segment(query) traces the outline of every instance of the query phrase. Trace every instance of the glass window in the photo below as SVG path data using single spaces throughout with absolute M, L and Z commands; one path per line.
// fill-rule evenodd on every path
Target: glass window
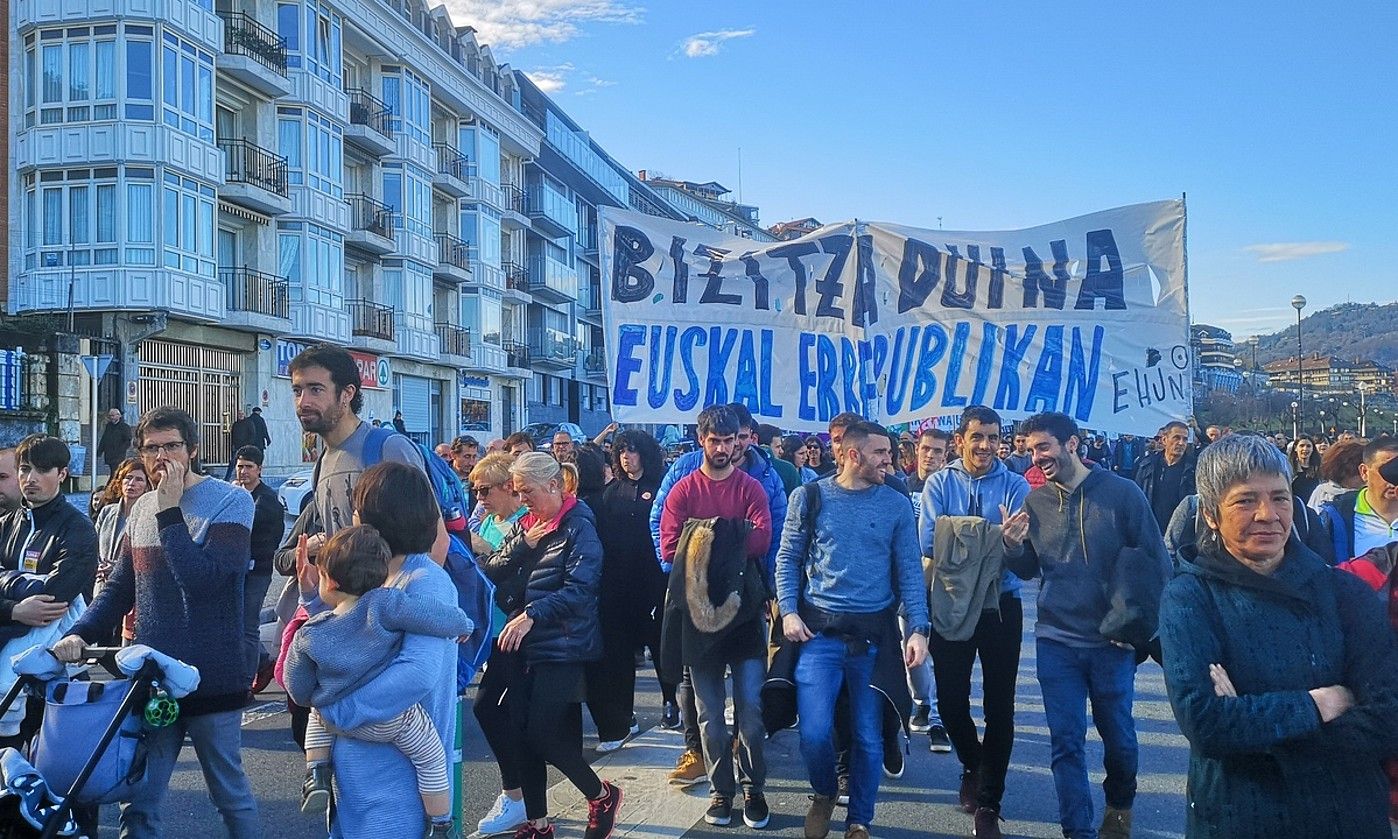
M 277 26 L 278 34 L 286 40 L 286 47 L 288 54 L 288 66 L 293 67 L 299 67 L 301 63 L 300 58 L 300 46 L 299 29 L 300 17 L 298 4 L 290 3 L 279 3 L 277 7 Z
M 496 185 L 501 185 L 500 151 L 499 140 L 496 135 L 483 127 L 478 133 L 479 150 L 478 175 L 489 183 Z
M 115 220 L 116 216 L 115 185 L 108 184 L 96 186 L 96 242 L 101 243 L 115 242 Z
M 95 47 L 96 70 L 95 83 L 95 98 L 99 100 L 106 99 L 112 99 L 116 98 L 115 73 L 115 42 L 110 40 L 96 42 Z
M 89 64 L 89 44 L 85 42 L 80 42 L 69 45 L 69 101 L 83 101 L 89 98 L 90 69 Z
M 63 222 L 63 190 L 59 188 L 47 188 L 42 191 L 43 214 L 42 235 L 42 244 L 47 245 L 53 245 L 62 244 L 63 238 L 62 230 Z
M 153 79 L 152 74 L 153 46 L 150 41 L 128 40 L 126 44 L 126 96 L 128 100 L 148 101 L 152 99 Z M 154 110 L 153 106 L 128 102 L 125 111 L 127 119 L 149 120 L 154 118 Z
M 61 45 L 47 45 L 42 48 L 42 93 L 41 102 L 46 103 L 63 102 L 62 49 Z
M 402 174 L 400 169 L 390 169 L 386 166 L 383 177 L 384 191 L 383 189 L 384 203 L 396 214 L 401 214 L 403 208 L 402 195 Z
M 148 244 L 154 242 L 153 219 L 153 186 L 149 184 L 127 184 L 127 219 L 128 225 L 127 242 Z
M 85 186 L 74 186 L 69 188 L 69 242 L 73 244 L 85 244 L 89 242 L 91 218 L 89 202 L 89 189 Z
M 278 129 L 279 153 L 287 159 L 287 165 L 289 170 L 291 183 L 300 185 L 304 181 L 301 130 L 302 122 L 298 119 L 279 115 L 278 122 Z

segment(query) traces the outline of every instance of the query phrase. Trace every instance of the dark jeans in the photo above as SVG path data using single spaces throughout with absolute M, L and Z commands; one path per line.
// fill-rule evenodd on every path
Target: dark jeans
M 697 754 L 702 754 L 702 748 L 695 697 L 689 670 L 685 667 L 681 681 L 677 687 L 677 696 L 684 741 L 686 750 L 691 751 Z
M 762 719 L 760 691 L 766 675 L 765 661 L 759 657 L 725 664 L 696 666 L 686 669 L 690 676 L 698 712 L 698 721 L 706 767 L 713 791 L 732 799 L 737 787 L 734 775 L 734 737 L 725 723 L 726 686 L 725 670 L 731 669 L 732 675 L 735 722 L 738 744 L 736 751 L 739 777 L 744 789 L 762 793 L 766 775 L 764 744 L 766 734 Z
M 636 635 L 624 616 L 611 611 L 607 604 L 603 604 L 600 617 L 603 652 L 602 659 L 586 664 L 586 702 L 601 741 L 615 741 L 624 739 L 628 734 L 633 713 L 636 675 L 635 661 Z
M 958 758 L 965 769 L 979 772 L 978 806 L 999 809 L 1014 740 L 1014 703 L 1023 625 L 1022 604 L 1018 597 L 1002 593 L 999 602 L 999 615 L 992 611 L 983 612 L 970 639 L 963 641 L 946 641 L 934 630 L 929 640 L 935 676 L 938 710 Z M 978 738 L 976 725 L 972 719 L 970 701 L 972 672 L 977 656 L 981 664 L 983 684 L 984 740 Z
M 554 766 L 589 799 L 597 798 L 603 790 L 601 781 L 582 756 L 581 707 L 583 664 L 544 664 L 526 667 L 517 655 L 507 665 L 496 648 L 479 689 L 473 710 L 501 769 L 503 789 L 522 788 L 528 819 L 542 819 L 548 815 L 548 765 Z
M 248 678 L 250 682 L 256 675 L 263 656 L 263 651 L 260 635 L 260 617 L 263 603 L 271 582 L 271 573 L 263 575 L 250 574 L 246 577 L 244 597 L 244 640 L 248 664 Z
M 1137 789 L 1138 746 L 1132 711 L 1136 665 L 1134 651 L 1111 646 L 1079 648 L 1040 638 L 1036 644 L 1036 666 L 1051 739 L 1051 764 L 1063 832 L 1070 839 L 1096 839 L 1097 835 L 1085 756 L 1086 710 L 1090 700 L 1093 721 L 1103 741 L 1103 760 L 1106 773 L 1103 785 L 1107 807 L 1131 809 Z

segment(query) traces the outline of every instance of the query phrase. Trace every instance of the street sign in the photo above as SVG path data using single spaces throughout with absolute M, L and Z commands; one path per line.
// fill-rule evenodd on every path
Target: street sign
M 81 357 L 83 365 L 89 375 L 96 379 L 100 379 L 105 376 L 114 359 L 113 355 L 85 355 Z

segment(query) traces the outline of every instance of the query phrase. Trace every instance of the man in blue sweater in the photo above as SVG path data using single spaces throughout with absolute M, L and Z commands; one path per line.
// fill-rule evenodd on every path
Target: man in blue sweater
M 756 442 L 756 425 L 748 409 L 742 403 L 729 403 L 726 407 L 737 416 L 739 427 L 732 461 L 742 470 L 761 484 L 768 500 L 773 533 L 780 533 L 787 513 L 787 494 L 779 474 Z M 683 729 L 686 747 L 670 776 L 670 783 L 680 786 L 691 786 L 704 780 L 707 776 L 703 759 L 701 739 L 693 690 L 686 672 L 677 691 L 678 709 L 664 708 L 664 723 L 670 724 L 677 709 Z M 658 562 L 668 574 L 670 568 L 661 553 L 660 522 L 667 495 L 678 481 L 699 469 L 704 459 L 704 451 L 694 451 L 681 456 L 669 468 L 657 492 L 649 522 Z M 769 588 L 773 585 L 777 540 L 773 539 L 764 559 Z
M 1149 502 L 1135 483 L 1101 468 L 1088 467 L 1078 458 L 1078 429 L 1072 418 L 1060 413 L 1043 413 L 1030 418 L 1023 426 L 1036 463 L 1049 482 L 1030 493 L 1026 502 L 1027 520 L 1005 528 L 1006 564 L 1024 579 L 1041 576 L 1036 625 L 1036 667 L 1051 739 L 1051 763 L 1064 837 L 1075 839 L 1129 839 L 1139 754 L 1132 710 L 1136 654 L 1131 647 L 1106 639 L 1099 630 L 1116 597 L 1130 596 L 1114 589 L 1118 565 L 1127 554 L 1135 558 L 1128 575 L 1140 583 L 1149 577 L 1157 582 L 1153 590 L 1159 592 L 1171 575 L 1171 564 Z M 1090 699 L 1094 723 L 1103 741 L 1106 808 L 1101 825 L 1093 825 L 1093 806 L 1085 760 L 1086 710 Z
M 783 529 L 777 563 L 777 591 L 784 635 L 789 642 L 802 644 L 795 672 L 801 746 L 814 796 L 803 828 L 806 839 L 825 839 L 838 792 L 833 728 L 836 700 L 843 685 L 848 692 L 852 730 L 849 801 L 845 835 L 847 839 L 868 839 L 885 751 L 882 733 L 885 699 L 875 685 L 903 684 L 904 666 L 915 667 L 925 659 L 930 630 L 912 508 L 884 483 L 886 468 L 892 463 L 892 446 L 882 427 L 860 421 L 843 429 L 841 466 L 836 476 L 798 487 L 791 499 L 797 510 L 816 510 L 815 521 L 806 521 L 804 513 L 789 516 Z M 897 613 L 900 602 L 910 625 L 905 654 L 900 655 Z M 807 493 L 819 492 L 820 505 L 808 504 Z
M 198 426 L 186 411 L 160 407 L 145 414 L 135 430 L 136 448 L 156 489 L 139 499 L 131 510 L 115 569 L 92 606 L 52 651 L 60 661 L 78 661 L 85 645 L 105 642 L 135 606 L 135 641 L 199 668 L 199 689 L 180 700 L 180 716 L 174 725 L 147 731 L 147 781 L 135 798 L 121 806 L 121 835 L 159 839 L 164 796 L 187 734 L 192 741 L 211 795 L 231 839 L 256 839 L 262 835 L 257 804 L 241 763 L 241 710 L 248 702 L 251 679 L 243 641 L 244 583 L 248 572 L 254 504 L 250 494 L 240 488 L 194 472 L 190 467 L 198 452 Z

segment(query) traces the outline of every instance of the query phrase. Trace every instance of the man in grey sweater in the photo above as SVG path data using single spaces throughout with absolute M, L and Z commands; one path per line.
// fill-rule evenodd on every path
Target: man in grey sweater
M 883 751 L 882 726 L 884 698 L 872 684 L 887 679 L 903 687 L 904 666 L 915 667 L 926 658 L 929 626 L 916 529 L 910 505 L 884 483 L 884 471 L 892 461 L 892 445 L 881 427 L 862 421 L 847 427 L 842 438 L 842 463 L 838 475 L 802 486 L 793 492 L 777 556 L 776 584 L 786 640 L 802 645 L 795 673 L 802 754 L 815 795 L 805 821 L 806 839 L 825 839 L 838 790 L 832 729 L 835 701 L 842 685 L 848 689 L 853 737 L 846 839 L 867 839 L 880 777 Z M 900 601 L 910 624 L 905 653 L 901 657 L 896 616 Z M 818 493 L 819 504 L 806 501 L 810 492 Z
M 1078 457 L 1079 432 L 1072 418 L 1060 413 L 1044 413 L 1029 418 L 1022 426 L 1035 462 L 1049 481 L 1026 497 L 1027 524 L 1019 519 L 1004 528 L 1007 566 L 1024 579 L 1041 576 L 1036 623 L 1036 667 L 1052 743 L 1052 767 L 1064 836 L 1076 839 L 1129 839 L 1139 751 L 1133 717 L 1135 650 L 1104 637 L 1100 628 L 1109 611 L 1118 562 L 1135 561 L 1130 577 L 1156 576 L 1161 590 L 1172 569 L 1150 504 L 1136 484 L 1104 469 L 1087 467 Z M 1089 699 L 1104 751 L 1106 808 L 1101 825 L 1093 825 L 1093 805 L 1085 760 L 1086 710 Z

